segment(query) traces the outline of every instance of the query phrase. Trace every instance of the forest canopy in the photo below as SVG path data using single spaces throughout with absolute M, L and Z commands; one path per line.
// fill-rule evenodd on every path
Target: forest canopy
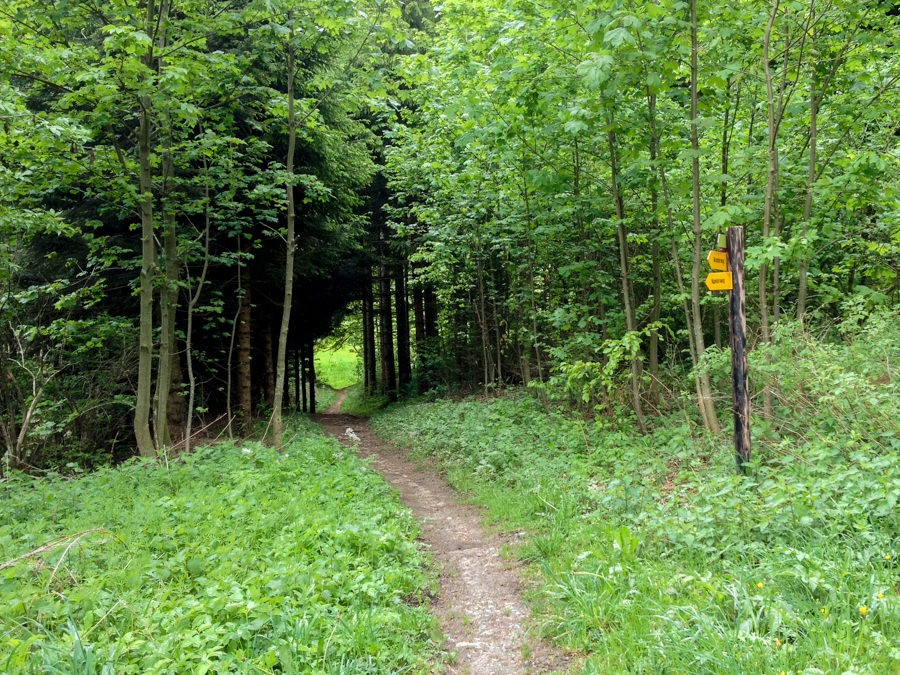
M 128 1 L 81 2 L 8 0 L 0 10 L 0 426 L 5 466 L 24 469 L 101 465 L 190 443 L 198 429 L 248 430 L 255 419 L 272 417 L 272 437 L 278 445 L 283 407 L 315 407 L 313 346 L 349 316 L 361 343 L 366 391 L 388 396 L 526 384 L 600 419 L 627 420 L 643 431 L 685 399 L 703 427 L 718 433 L 727 398 L 720 356 L 727 343 L 727 299 L 704 289 L 705 257 L 726 227 L 745 228 L 755 411 L 775 426 L 791 414 L 789 379 L 772 367 L 778 330 L 802 329 L 839 342 L 874 318 L 888 326 L 896 316 L 900 251 L 900 68 L 896 2 L 599 2 L 449 0 L 437 6 L 418 0 Z M 884 372 L 871 372 L 862 380 L 884 384 Z

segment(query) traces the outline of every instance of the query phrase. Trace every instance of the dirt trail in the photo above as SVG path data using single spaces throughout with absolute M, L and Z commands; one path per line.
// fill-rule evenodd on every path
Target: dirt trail
M 316 419 L 330 433 L 347 446 L 355 446 L 359 456 L 372 458 L 373 467 L 400 492 L 402 502 L 410 508 L 422 527 L 422 539 L 440 569 L 439 590 L 433 609 L 447 638 L 447 649 L 457 655 L 454 663 L 447 667 L 447 672 L 455 674 L 488 675 L 559 672 L 565 670 L 567 659 L 527 634 L 524 625 L 529 612 L 521 597 L 521 586 L 516 563 L 502 558 L 500 552 L 504 542 L 498 535 L 484 532 L 480 510 L 459 502 L 459 496 L 439 475 L 408 460 L 404 453 L 372 432 L 366 419 L 337 413 L 342 397 L 339 401 Z

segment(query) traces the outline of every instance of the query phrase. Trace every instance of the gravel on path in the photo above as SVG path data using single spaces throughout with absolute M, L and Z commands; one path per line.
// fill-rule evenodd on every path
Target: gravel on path
M 373 468 L 398 490 L 402 501 L 421 523 L 421 539 L 439 569 L 439 591 L 432 607 L 447 641 L 446 647 L 455 658 L 442 671 L 452 674 L 487 675 L 565 672 L 569 658 L 529 634 L 526 627 L 530 613 L 521 596 L 522 590 L 518 563 L 500 556 L 504 541 L 498 534 L 485 532 L 481 510 L 461 502 L 458 494 L 438 473 L 409 460 L 405 453 L 372 432 L 367 419 L 338 413 L 342 396 L 333 407 L 315 418 L 326 430 L 347 446 L 354 447 L 359 456 L 371 458 Z

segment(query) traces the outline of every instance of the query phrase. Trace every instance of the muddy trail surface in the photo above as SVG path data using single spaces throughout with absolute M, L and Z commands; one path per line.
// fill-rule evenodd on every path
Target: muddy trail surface
M 461 503 L 459 495 L 438 473 L 406 458 L 406 453 L 375 435 L 365 418 L 337 413 L 343 396 L 337 402 L 316 420 L 343 444 L 354 448 L 359 456 L 371 458 L 373 468 L 398 490 L 402 501 L 413 513 L 421 525 L 421 539 L 439 569 L 439 590 L 432 607 L 447 640 L 446 649 L 456 656 L 443 672 L 474 675 L 565 672 L 567 663 L 566 658 L 526 632 L 529 611 L 522 599 L 518 564 L 500 556 L 504 541 L 499 535 L 486 532 L 482 523 L 483 515 L 477 508 Z

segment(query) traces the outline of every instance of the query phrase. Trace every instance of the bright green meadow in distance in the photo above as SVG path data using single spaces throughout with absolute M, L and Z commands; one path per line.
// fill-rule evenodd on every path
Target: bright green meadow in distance
M 359 371 L 360 358 L 357 351 L 347 345 L 335 348 L 324 347 L 315 349 L 315 360 L 317 380 L 336 390 L 347 388 L 358 382 L 360 378 Z

